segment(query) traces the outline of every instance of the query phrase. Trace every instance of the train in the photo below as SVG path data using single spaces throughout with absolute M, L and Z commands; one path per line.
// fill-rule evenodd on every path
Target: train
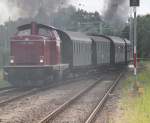
M 102 70 L 107 67 L 121 65 L 126 65 L 132 58 L 132 45 L 129 40 L 118 37 L 113 36 L 101 35 L 96 34 L 79 32 L 67 31 L 56 28 L 52 26 L 49 26 L 35 22 L 30 22 L 32 23 L 25 24 L 18 27 L 15 35 L 10 38 L 10 64 L 4 67 L 4 78 L 12 85 L 16 87 L 27 87 L 40 86 L 64 79 L 73 78 L 83 74 L 91 74 L 98 70 Z

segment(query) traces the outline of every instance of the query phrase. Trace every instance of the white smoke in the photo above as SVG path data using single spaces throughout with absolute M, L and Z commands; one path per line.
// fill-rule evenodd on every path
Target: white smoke
M 39 9 L 40 8 L 42 7 L 44 9 L 45 13 L 49 15 L 49 13 L 53 12 L 54 11 L 59 8 L 60 8 L 68 3 L 68 0 L 0 0 L 0 9 L 1 7 L 0 16 L 0 24 L 5 24 L 3 23 L 9 20 L 9 19 L 14 20 L 16 20 L 21 17 L 23 18 L 28 17 L 34 17 L 37 13 Z
M 19 15 L 19 8 L 15 6 L 11 6 L 13 5 L 9 3 L 8 0 L 1 0 L 0 3 L 0 9 L 1 7 L 0 16 L 0 24 L 5 24 L 3 23 L 9 20 L 9 19 L 14 20 L 18 19 Z

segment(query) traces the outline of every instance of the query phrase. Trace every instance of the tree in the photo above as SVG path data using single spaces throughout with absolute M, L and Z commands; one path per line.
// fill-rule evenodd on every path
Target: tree
M 137 21 L 138 22 L 137 27 L 137 37 L 138 35 L 137 42 L 138 54 L 142 57 L 150 57 L 150 51 L 149 53 L 150 45 L 150 15 L 145 15 L 147 16 L 138 16 Z
M 129 38 L 130 28 L 128 24 L 123 30 L 121 36 L 121 37 L 125 38 L 129 40 Z

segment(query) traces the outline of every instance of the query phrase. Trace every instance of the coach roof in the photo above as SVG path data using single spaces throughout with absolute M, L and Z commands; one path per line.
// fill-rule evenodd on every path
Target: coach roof
M 84 41 L 88 42 L 92 42 L 90 38 L 85 34 L 81 32 L 76 32 L 68 31 L 64 31 L 70 38 L 71 40 Z
M 99 35 L 100 36 L 89 36 L 91 39 L 97 42 L 109 42 L 111 41 L 107 38 L 103 36 Z
M 108 36 L 113 42 L 113 43 L 117 44 L 117 43 L 121 44 L 125 44 L 125 42 L 122 38 L 113 36 Z
M 125 40 L 127 44 L 131 44 L 131 42 L 129 40 L 125 39 L 123 40 Z

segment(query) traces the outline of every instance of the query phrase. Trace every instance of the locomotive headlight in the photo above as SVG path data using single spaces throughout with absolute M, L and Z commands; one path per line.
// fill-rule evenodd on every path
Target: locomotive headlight
M 13 64 L 14 62 L 13 58 L 12 60 L 11 58 L 10 63 Z
M 40 63 L 43 63 L 45 61 L 42 59 L 41 58 Z
M 13 64 L 14 64 L 14 56 L 11 56 L 10 59 L 10 63 Z
M 40 56 L 40 63 L 44 63 L 44 56 Z

